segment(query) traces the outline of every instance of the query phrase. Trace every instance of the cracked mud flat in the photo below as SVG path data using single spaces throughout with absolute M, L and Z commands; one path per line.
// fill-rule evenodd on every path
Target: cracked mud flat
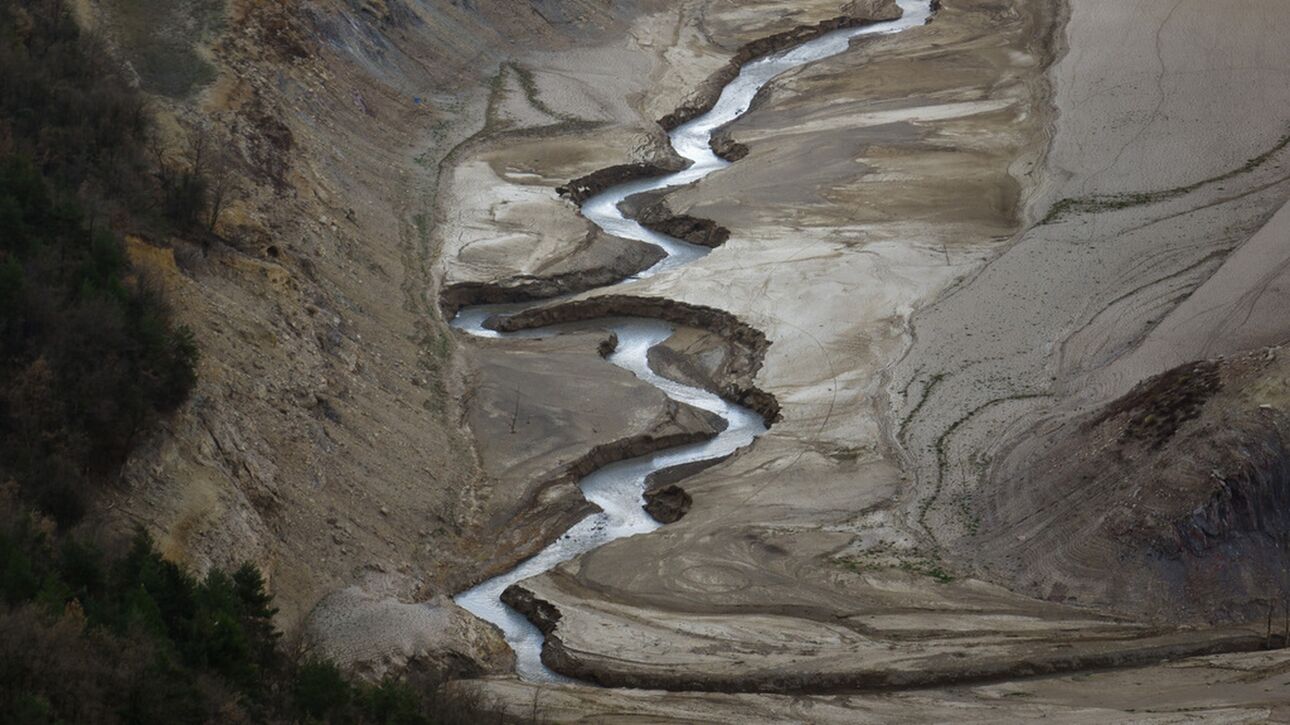
M 647 698 L 620 691 L 483 681 L 475 685 L 515 714 L 539 696 L 566 719 L 646 716 L 720 720 L 725 706 L 752 720 L 864 721 L 915 708 L 923 720 L 1055 717 L 1085 723 L 1128 718 L 1134 706 L 1155 709 L 1145 720 L 1174 721 L 1182 708 L 1203 708 L 1214 720 L 1255 721 L 1276 711 L 1264 692 L 1220 673 L 1276 654 L 1193 659 L 1194 667 L 1150 663 L 1204 652 L 1261 647 L 1261 631 L 1197 611 L 1183 620 L 1139 602 L 1142 592 L 1092 594 L 1071 583 L 1098 581 L 1081 555 L 1045 557 L 1013 523 L 1034 501 L 1002 485 L 1045 441 L 1027 437 L 1125 393 L 1137 382 L 1187 359 L 1284 341 L 1284 322 L 1273 319 L 1279 276 L 1262 274 L 1273 304 L 1252 302 L 1241 273 L 1217 274 L 1228 262 L 1254 268 L 1275 260 L 1282 234 L 1272 215 L 1287 199 L 1282 156 L 1231 175 L 1275 147 L 1285 131 L 1285 100 L 1265 77 L 1290 65 L 1279 42 L 1285 20 L 1273 2 L 1249 2 L 1232 12 L 1196 2 L 1115 8 L 1087 0 L 1056 4 L 949 0 L 933 25 L 870 42 L 776 81 L 728 135 L 749 150 L 738 166 L 666 196 L 671 212 L 712 220 L 731 232 L 728 243 L 688 267 L 613 290 L 616 297 L 663 299 L 724 311 L 764 334 L 770 345 L 752 384 L 777 399 L 782 420 L 748 452 L 683 482 L 693 508 L 676 524 L 599 548 L 524 584 L 526 598 L 559 615 L 546 640 L 558 669 L 601 684 L 691 691 Z M 929 689 L 888 700 L 858 696 L 780 700 L 764 695 L 703 695 L 694 690 L 813 692 L 948 684 L 981 678 L 1015 682 L 952 693 Z M 1221 320 L 1202 327 L 1180 307 L 1193 293 L 1249 315 L 1240 343 L 1214 345 Z M 1018 679 L 1049 672 L 1131 664 L 1148 668 L 1107 675 Z M 1118 505 L 1115 498 L 1041 508 L 1073 519 Z M 1167 695 L 1131 699 L 1136 680 L 1159 682 Z M 614 308 L 593 291 L 572 304 Z M 1201 151 L 1185 158 L 1170 152 L 1179 138 Z M 1171 593 L 1206 605 L 1203 589 Z M 1268 686 L 1277 661 L 1254 679 Z M 594 167 L 549 177 L 579 178 Z

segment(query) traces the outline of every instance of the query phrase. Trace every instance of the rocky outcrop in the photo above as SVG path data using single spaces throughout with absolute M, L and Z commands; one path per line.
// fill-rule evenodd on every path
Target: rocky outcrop
M 684 517 L 689 511 L 693 503 L 693 497 L 677 483 L 728 460 L 728 456 L 691 462 L 656 471 L 648 476 L 645 482 L 644 498 L 646 502 L 644 508 L 654 519 L 664 524 L 674 523 Z
M 1278 426 L 1267 426 L 1260 430 L 1248 430 L 1237 440 L 1227 442 L 1225 464 L 1211 471 L 1212 490 L 1207 499 L 1193 510 L 1174 522 L 1173 531 L 1161 531 L 1162 549 L 1175 556 L 1201 557 L 1219 552 L 1228 543 L 1242 537 L 1265 537 L 1280 549 L 1290 545 L 1290 449 Z
M 728 128 L 722 128 L 713 133 L 710 143 L 713 152 L 719 157 L 732 163 L 739 161 L 746 157 L 751 149 L 745 144 L 735 141 L 731 136 Z
M 506 588 L 503 592 L 501 598 L 505 604 L 523 615 L 545 635 L 549 635 L 560 621 L 560 613 L 553 605 L 538 598 L 529 590 L 521 585 L 516 584 Z
M 559 610 L 553 605 L 537 596 L 530 590 L 521 584 L 509 586 L 503 593 L 501 599 L 505 604 L 521 614 L 543 633 L 545 639 L 541 654 L 542 663 L 556 671 L 581 680 L 590 681 L 591 673 L 580 667 L 578 661 L 567 653 L 555 633 L 561 618 Z
M 597 349 L 598 354 L 603 358 L 607 358 L 617 350 L 619 344 L 619 340 L 617 334 L 611 332 L 607 337 L 598 344 Z
M 644 507 L 647 513 L 656 520 L 664 524 L 674 523 L 682 518 L 689 510 L 693 502 L 692 497 L 682 488 L 674 483 L 661 488 L 647 490 L 644 495 L 646 502 Z
M 1159 615 L 1194 622 L 1248 621 L 1266 615 L 1266 600 L 1290 598 L 1290 583 L 1280 563 L 1290 540 L 1290 403 L 1285 390 L 1290 368 L 1273 349 L 1225 359 L 1189 363 L 1148 379 L 1082 422 L 1071 422 L 1048 434 L 1054 442 L 1030 475 L 1006 482 L 997 495 L 994 515 L 983 522 L 986 538 L 1000 543 L 987 558 L 1011 562 L 1009 579 L 1040 596 L 1103 606 L 1137 615 Z M 1079 508 L 1054 507 L 1054 501 L 1080 501 Z

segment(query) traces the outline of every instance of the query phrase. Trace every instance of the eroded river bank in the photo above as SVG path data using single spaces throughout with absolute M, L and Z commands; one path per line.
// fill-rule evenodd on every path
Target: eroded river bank
M 530 128 L 463 153 L 450 194 L 464 221 L 446 220 L 446 289 L 515 289 L 576 268 L 579 256 L 553 244 L 561 228 L 595 222 L 578 249 L 604 255 L 665 230 L 705 244 L 679 247 L 655 268 L 608 287 L 564 287 L 570 297 L 517 308 L 493 325 L 508 334 L 543 335 L 543 326 L 574 322 L 608 332 L 607 316 L 643 314 L 679 323 L 678 333 L 650 338 L 654 361 L 669 361 L 669 374 L 715 368 L 706 359 L 719 349 L 702 331 L 740 325 L 759 354 L 738 385 L 699 385 L 778 420 L 751 448 L 684 481 L 693 505 L 681 521 L 599 544 L 501 591 L 541 623 L 544 641 L 530 630 L 520 638 L 554 652 L 559 669 L 603 686 L 676 690 L 674 699 L 630 705 L 631 712 L 727 714 L 721 708 L 783 719 L 796 706 L 752 691 L 811 694 L 925 687 L 1113 667 L 1155 667 L 1167 680 L 1179 674 L 1155 663 L 1190 656 L 1209 674 L 1207 653 L 1261 648 L 1264 639 L 1240 623 L 1162 618 L 1130 590 L 1103 590 L 1092 608 L 1072 591 L 1100 580 L 1078 573 L 1084 559 L 1121 545 L 1103 531 L 1067 539 L 1078 555 L 1048 556 L 1018 523 L 1035 492 L 1003 496 L 993 466 L 1039 420 L 1066 421 L 1078 383 L 1138 341 L 1110 323 L 1127 308 L 1105 309 L 1106 300 L 1137 300 L 1126 311 L 1148 323 L 1267 218 L 1285 192 L 1266 149 L 1278 148 L 1271 121 L 1204 162 L 1214 189 L 1174 184 L 1158 163 L 1102 176 L 1068 149 L 1097 149 L 1112 166 L 1127 164 L 1102 146 L 1098 118 L 1115 117 L 1121 153 L 1152 155 L 1146 139 L 1191 131 L 1192 118 L 1152 116 L 1149 93 L 1126 91 L 1153 67 L 1136 32 L 1161 35 L 1160 51 L 1181 65 L 1215 23 L 1196 8 L 1124 23 L 1118 46 L 1089 3 L 945 2 L 935 23 L 868 40 L 768 82 L 751 110 L 721 128 L 716 145 L 738 164 L 686 179 L 697 165 L 669 174 L 686 185 L 662 190 L 649 186 L 677 160 L 646 130 L 629 142 L 609 131 Z M 472 686 L 514 705 L 550 692 L 564 713 L 612 711 L 624 693 L 487 680 Z M 756 10 L 691 16 L 669 29 L 698 28 L 693 48 L 723 37 L 730 55 L 745 44 Z M 1117 493 L 1071 509 L 1073 525 L 1117 525 L 1116 511 L 1133 510 Z M 1248 73 L 1196 63 L 1191 76 L 1160 81 L 1170 92 L 1203 94 L 1211 79 Z M 644 85 L 628 94 L 631 122 L 670 117 Z M 825 703 L 811 699 L 823 721 L 885 711 L 871 701 Z M 1195 233 L 1182 245 L 1172 213 L 1230 224 L 1220 236 Z M 1166 193 L 1167 210 L 1129 203 L 1134 183 L 1191 191 Z M 1146 373 L 1110 367 L 1095 392 L 1109 398 Z M 1010 703 L 936 706 L 918 701 L 939 715 L 1014 712 Z M 721 61 L 691 69 L 692 88 L 721 75 Z M 641 81 L 687 67 L 678 51 Z M 553 196 L 559 186 L 584 207 L 576 219 Z M 498 104 L 519 120 L 524 102 L 517 91 Z M 1067 52 L 1073 43 L 1123 63 Z M 1242 20 L 1216 32 L 1250 37 Z M 705 138 L 692 151 L 721 161 Z M 1049 215 L 1053 207 L 1076 209 L 1081 218 Z M 641 517 L 638 483 L 627 507 Z M 1048 689 L 1055 711 L 1071 706 Z M 747 693 L 727 700 L 698 691 Z M 680 106 L 705 109 L 702 94 Z M 562 98 L 550 83 L 545 107 Z M 551 76 L 570 72 L 553 60 Z
M 747 445 L 766 430 L 766 423 L 758 413 L 707 391 L 658 376 L 650 367 L 649 351 L 672 335 L 672 326 L 663 321 L 640 319 L 592 321 L 599 327 L 608 327 L 618 343 L 606 359 L 666 393 L 670 399 L 713 413 L 723 421 L 726 427 L 711 440 L 616 463 L 596 471 L 578 483 L 584 497 L 600 509 L 560 536 L 558 540 L 516 568 L 455 596 L 457 604 L 500 627 L 517 655 L 517 673 L 524 679 L 538 681 L 567 681 L 542 663 L 541 652 L 544 636 L 540 629 L 504 601 L 508 588 L 608 542 L 655 530 L 659 525 L 645 510 L 643 496 L 648 478 L 658 472 L 704 461 L 723 459 Z M 668 135 L 673 150 L 689 164 L 676 173 L 617 184 L 581 201 L 582 213 L 606 233 L 655 245 L 666 253 L 662 259 L 626 280 L 633 281 L 678 269 L 708 253 L 708 247 L 687 242 L 646 227 L 622 213 L 621 204 L 632 196 L 691 184 L 732 164 L 715 153 L 712 144 L 713 134 L 746 113 L 757 93 L 772 79 L 796 67 L 843 52 L 855 38 L 896 32 L 928 22 L 931 12 L 930 3 L 919 0 L 901 0 L 902 16 L 897 20 L 832 30 L 789 49 L 748 62 L 725 87 L 711 108 L 675 126 Z M 528 304 L 470 306 L 457 312 L 453 327 L 476 336 L 498 336 L 496 315 L 515 316 L 531 308 Z M 539 328 L 520 335 L 558 334 L 558 330 Z

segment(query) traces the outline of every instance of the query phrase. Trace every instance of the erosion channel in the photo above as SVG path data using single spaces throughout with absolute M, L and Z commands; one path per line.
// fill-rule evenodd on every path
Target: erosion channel
M 517 673 L 523 680 L 555 682 L 567 679 L 546 667 L 541 660 L 543 633 L 501 600 L 506 588 L 616 539 L 653 531 L 660 526 L 643 508 L 643 492 L 649 474 L 685 464 L 722 458 L 752 443 L 767 428 L 760 414 L 705 390 L 684 385 L 657 375 L 648 364 L 648 350 L 673 334 L 670 322 L 638 318 L 604 319 L 509 333 L 496 332 L 486 323 L 494 317 L 514 314 L 543 303 L 534 302 L 508 305 L 479 305 L 462 309 L 453 320 L 454 328 L 480 337 L 542 337 L 575 327 L 609 327 L 619 343 L 608 359 L 675 400 L 715 414 L 727 422 L 725 430 L 709 441 L 673 448 L 606 466 L 585 477 L 578 483 L 585 498 L 601 509 L 573 526 L 553 543 L 515 568 L 455 596 L 456 603 L 500 628 L 517 656 Z M 903 13 L 897 20 L 833 31 L 789 49 L 748 62 L 722 92 L 713 109 L 671 130 L 669 140 L 677 153 L 692 163 L 680 172 L 618 184 L 583 201 L 582 214 L 611 235 L 655 244 L 667 253 L 657 264 L 617 284 L 676 270 L 708 253 L 709 249 L 650 230 L 624 215 L 618 205 L 632 195 L 691 184 L 731 164 L 714 152 L 710 144 L 714 132 L 745 114 L 760 88 L 790 69 L 844 52 L 856 37 L 893 33 L 926 23 L 932 15 L 931 3 L 926 0 L 898 0 Z

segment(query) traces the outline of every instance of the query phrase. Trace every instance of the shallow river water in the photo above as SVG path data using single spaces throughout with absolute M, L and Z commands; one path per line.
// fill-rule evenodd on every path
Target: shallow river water
M 651 473 L 687 463 L 720 458 L 750 444 L 767 429 L 759 414 L 704 390 L 677 383 L 653 373 L 646 360 L 649 349 L 667 339 L 673 333 L 671 324 L 651 319 L 619 318 L 559 326 L 613 330 L 620 344 L 608 361 L 629 371 L 673 399 L 714 413 L 727 421 L 728 427 L 714 439 L 612 464 L 585 477 L 579 484 L 584 496 L 602 510 L 581 520 L 538 554 L 509 571 L 455 596 L 457 604 L 500 627 L 517 656 L 517 674 L 525 680 L 555 682 L 568 681 L 541 663 L 542 632 L 499 599 L 506 588 L 611 541 L 655 530 L 661 526 L 643 510 L 645 480 Z M 677 153 L 693 163 L 681 172 L 616 185 L 585 201 L 581 213 L 610 234 L 655 244 L 668 254 L 656 264 L 619 284 L 674 270 L 707 255 L 710 250 L 647 229 L 621 213 L 618 204 L 633 194 L 689 184 L 731 165 L 711 151 L 712 132 L 744 115 L 756 93 L 770 80 L 793 68 L 843 52 L 856 37 L 893 33 L 926 23 L 931 11 L 928 0 L 897 0 L 905 15 L 895 21 L 836 31 L 790 49 L 749 62 L 724 90 L 714 109 L 672 131 L 668 136 Z M 462 309 L 452 322 L 455 328 L 480 337 L 535 337 L 559 333 L 556 328 L 502 334 L 483 326 L 491 316 L 509 314 L 550 301 L 510 305 L 483 305 Z

